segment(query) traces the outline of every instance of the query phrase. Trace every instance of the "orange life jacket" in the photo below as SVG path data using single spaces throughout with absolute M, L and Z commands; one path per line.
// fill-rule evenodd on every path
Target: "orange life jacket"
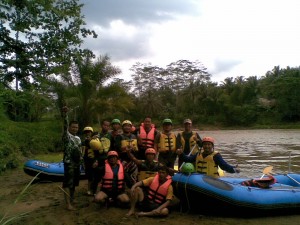
M 110 165 L 106 159 L 105 161 L 105 173 L 102 179 L 102 188 L 109 189 L 107 190 L 112 190 L 112 186 L 114 177 L 113 171 Z M 124 169 L 122 163 L 118 160 L 119 169 L 118 172 L 118 179 L 117 184 L 118 182 L 118 189 L 121 190 L 125 188 L 124 177 Z
M 159 184 L 159 175 L 157 174 L 154 178 L 150 186 L 149 185 L 148 197 L 150 200 L 156 203 L 161 204 L 165 202 L 168 191 L 168 187 L 170 186 L 172 181 L 171 176 L 169 176 L 168 174 L 167 179 L 163 184 Z
M 155 128 L 153 124 L 151 126 L 151 130 L 147 133 L 145 130 L 143 122 L 140 127 L 140 132 L 139 137 L 141 138 L 142 142 L 142 144 L 146 146 L 148 148 L 153 148 L 154 144 L 155 134 L 154 136 L 155 130 Z

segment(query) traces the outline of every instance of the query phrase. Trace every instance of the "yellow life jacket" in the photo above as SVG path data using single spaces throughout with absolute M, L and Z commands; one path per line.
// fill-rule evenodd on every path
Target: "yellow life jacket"
M 213 177 L 218 178 L 220 177 L 218 171 L 218 165 L 216 165 L 213 159 L 214 155 L 215 155 L 219 152 L 215 151 L 214 152 L 204 158 L 203 157 L 201 153 L 198 154 L 196 158 L 196 172 L 203 174 L 205 174 Z
M 105 137 L 101 137 L 100 140 L 102 146 L 99 151 L 100 154 L 106 153 L 105 154 L 109 151 L 111 143 L 110 139 L 109 139 Z
M 145 162 L 145 160 L 143 160 L 143 162 L 139 167 L 138 177 L 138 181 L 140 181 L 146 179 L 150 177 L 154 177 L 156 175 L 159 168 L 159 163 L 158 161 L 154 161 L 153 164 L 150 165 Z
M 192 132 L 192 135 L 189 140 L 190 148 L 191 151 L 193 148 L 193 153 L 191 154 L 195 154 L 199 149 L 199 148 L 197 145 L 194 149 L 194 146 L 197 144 L 195 140 L 193 139 L 196 138 L 197 138 L 196 133 L 197 132 Z M 181 132 L 180 134 L 182 147 L 184 148 L 185 144 L 185 139 L 183 137 L 183 133 L 185 132 Z
M 165 152 L 172 151 L 176 151 L 176 137 L 174 133 L 170 133 L 170 135 L 169 136 L 163 133 L 160 134 L 160 139 L 158 145 L 158 152 Z
M 133 150 L 133 151 L 137 152 L 138 150 L 137 139 L 135 138 L 132 139 L 127 137 L 123 135 L 122 136 L 123 139 L 121 141 L 121 148 L 124 148 L 128 146 L 132 146 Z

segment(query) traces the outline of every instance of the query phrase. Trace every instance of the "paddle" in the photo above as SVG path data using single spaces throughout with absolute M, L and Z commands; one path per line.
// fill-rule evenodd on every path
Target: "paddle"
M 266 175 L 270 175 L 273 169 L 273 166 L 269 166 L 263 169 L 263 174 L 260 179 L 261 179 Z

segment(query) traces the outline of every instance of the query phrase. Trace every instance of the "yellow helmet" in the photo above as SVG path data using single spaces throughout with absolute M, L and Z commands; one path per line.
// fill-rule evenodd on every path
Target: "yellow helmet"
M 94 139 L 92 139 L 89 143 L 91 149 L 100 151 L 102 149 L 102 145 L 98 138 Z
M 91 127 L 84 127 L 83 132 L 88 131 L 89 131 L 93 132 L 93 128 Z
M 128 120 L 124 120 L 122 123 L 122 127 L 124 124 L 128 124 L 132 126 L 132 122 Z

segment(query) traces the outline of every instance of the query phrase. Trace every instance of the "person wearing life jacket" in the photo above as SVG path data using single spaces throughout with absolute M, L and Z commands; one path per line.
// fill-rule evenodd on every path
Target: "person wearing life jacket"
M 135 162 L 135 163 L 138 167 L 138 179 L 136 180 L 140 181 L 150 177 L 154 177 L 157 173 L 160 165 L 161 167 L 162 165 L 162 164 L 155 160 L 156 154 L 156 152 L 154 148 L 148 148 L 145 152 L 146 159 L 144 160 L 137 159 L 131 152 L 132 151 L 128 151 L 127 154 L 128 154 L 130 159 Z
M 163 164 L 170 168 L 174 168 L 175 161 L 177 156 L 176 152 L 177 148 L 176 143 L 176 137 L 175 133 L 172 132 L 172 120 L 170 119 L 164 119 L 163 122 L 163 130 L 162 132 L 157 134 L 155 138 L 154 144 L 154 148 L 158 154 L 158 161 Z
M 92 127 L 88 126 L 86 127 L 84 127 L 83 131 L 84 139 L 82 143 L 82 149 L 84 164 L 84 168 L 86 177 L 88 181 L 88 184 L 87 195 L 91 195 L 93 194 L 92 192 L 91 185 L 94 177 L 93 172 L 94 155 L 93 151 L 90 146 L 90 144 L 89 144 L 92 137 L 93 129 Z
M 182 161 L 195 163 L 195 168 L 197 173 L 205 174 L 213 177 L 218 178 L 220 177 L 218 170 L 218 166 L 219 167 L 223 170 L 229 173 L 238 173 L 241 171 L 238 167 L 238 165 L 234 166 L 229 165 L 222 157 L 220 153 L 219 152 L 214 150 L 214 139 L 211 137 L 204 137 L 202 140 L 203 149 L 201 151 L 194 155 L 187 155 L 183 154 L 183 150 L 178 148 L 177 153 Z
M 94 202 L 104 203 L 106 199 L 109 199 L 114 201 L 118 201 L 122 203 L 127 203 L 129 202 L 129 198 L 125 191 L 125 180 L 124 169 L 122 164 L 118 158 L 118 153 L 115 151 L 109 151 L 107 154 L 107 160 L 105 160 L 105 165 L 101 167 L 97 170 L 102 179 L 101 182 L 101 189 L 95 196 Z
M 145 155 L 145 151 L 149 148 L 154 148 L 154 139 L 158 132 L 156 129 L 154 124 L 152 124 L 151 117 L 147 116 L 148 117 L 145 117 L 143 122 L 141 123 L 140 127 L 136 129 L 134 133 L 137 137 L 138 141 L 138 149 L 139 149 L 137 157 L 139 159 L 144 160 L 146 159 Z
M 98 140 L 98 148 L 95 148 L 94 155 L 94 160 L 93 167 L 95 171 L 98 167 L 100 167 L 104 166 L 105 161 L 107 158 L 107 152 L 110 150 L 111 146 L 111 141 L 112 137 L 109 131 L 110 126 L 110 122 L 104 119 L 101 123 L 101 131 L 94 136 L 93 137 L 97 142 Z M 94 173 L 94 178 L 92 184 L 92 189 L 93 193 L 96 193 L 97 189 L 97 185 L 102 177 L 97 176 L 97 173 Z
M 138 201 L 142 211 L 136 214 L 138 216 L 167 216 L 169 213 L 168 207 L 173 199 L 173 188 L 171 184 L 172 183 L 172 179 L 168 172 L 168 168 L 165 166 L 159 166 L 158 174 L 154 177 L 150 177 L 144 180 L 138 182 L 132 186 L 131 191 L 131 206 L 129 211 L 125 216 L 130 216 L 135 214 L 135 206 Z M 147 189 L 143 191 L 142 187 L 146 187 Z
M 242 182 L 241 185 L 245 186 L 256 187 L 266 189 L 270 188 L 271 185 L 275 183 L 276 183 L 276 178 L 270 175 L 266 176 L 268 177 L 264 177 L 259 179 L 255 179 L 247 180 Z
M 119 119 L 113 119 L 111 122 L 111 126 L 112 130 L 110 132 L 112 138 L 111 139 L 111 149 L 115 149 L 115 139 L 117 135 L 122 134 L 121 123 Z
M 191 119 L 185 119 L 183 123 L 184 125 L 184 131 L 178 133 L 178 134 L 176 138 L 177 143 L 177 148 L 181 148 L 183 149 L 183 153 L 187 155 L 192 151 L 193 152 L 190 154 L 195 154 L 201 149 L 202 145 L 202 141 L 200 136 L 197 132 L 193 131 L 192 130 L 192 123 Z M 180 167 L 181 166 L 183 162 L 179 159 L 178 163 L 178 167 Z
M 123 133 L 116 136 L 115 141 L 115 148 L 119 155 L 119 157 L 124 167 L 126 178 L 126 184 L 129 188 L 136 182 L 137 178 L 138 169 L 136 164 L 130 159 L 127 153 L 127 151 L 131 151 L 134 156 L 137 157 L 138 147 L 137 143 L 137 139 L 135 135 L 131 133 L 132 123 L 132 122 L 128 120 L 124 120 L 122 123 L 122 127 Z

